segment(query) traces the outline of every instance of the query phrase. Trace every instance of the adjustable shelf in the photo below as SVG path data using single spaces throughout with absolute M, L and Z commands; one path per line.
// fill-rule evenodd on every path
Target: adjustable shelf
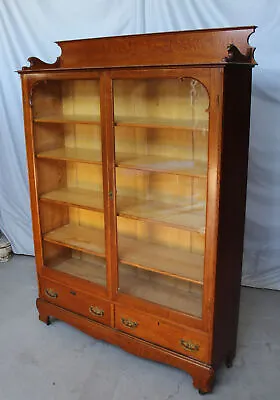
M 168 119 L 148 117 L 139 117 L 135 116 L 121 117 L 115 116 L 114 126 L 118 126 L 152 128 L 176 129 L 194 131 L 202 131 L 200 130 L 207 131 L 208 129 L 208 120 L 200 120 L 196 121 L 188 120 L 172 119 Z
M 144 155 L 121 153 L 117 153 L 115 157 L 116 159 L 116 166 L 120 168 L 124 168 L 145 171 L 151 171 L 165 173 L 170 174 L 190 176 L 195 177 L 206 178 L 207 174 L 207 163 L 203 161 L 193 160 L 184 160 L 152 155 Z
M 119 262 L 138 268 L 145 270 L 156 272 L 160 274 L 178 278 L 201 285 L 203 284 L 203 278 L 204 260 L 203 256 L 186 251 L 182 249 L 170 248 L 166 246 L 158 244 L 145 242 L 145 241 L 123 236 L 119 236 L 118 240 L 119 250 L 118 249 Z
M 69 224 L 53 230 L 44 235 L 44 239 L 45 241 L 81 251 L 101 257 L 105 257 L 105 238 L 104 231 L 99 229 L 89 228 L 82 226 L 71 224 Z
M 73 161 L 84 163 L 93 164 L 101 164 L 102 160 L 101 152 L 99 151 L 87 149 L 78 148 L 62 147 L 64 148 L 59 148 L 52 150 L 41 152 L 37 154 L 37 158 L 52 159 L 56 160 Z
M 91 190 L 83 189 L 76 187 L 65 187 L 44 194 L 40 196 L 40 202 L 48 202 L 77 207 L 90 210 L 95 210 L 103 213 L 104 208 L 103 197 L 103 193 L 101 192 Z
M 157 272 L 164 275 L 173 276 L 202 285 L 203 280 L 203 268 L 204 262 L 202 256 L 188 252 L 184 250 L 169 248 L 165 246 L 141 241 L 120 235 L 119 238 L 119 261 L 126 264 L 139 268 Z M 101 229 L 88 228 L 72 224 L 68 224 L 52 231 L 44 235 L 44 241 L 70 248 L 101 257 L 105 257 L 105 244 L 104 233 Z
M 162 224 L 169 226 L 196 232 L 203 234 L 205 233 L 205 224 L 206 220 L 205 211 L 205 203 L 203 202 L 191 204 L 186 203 L 180 205 L 164 203 L 159 201 L 128 198 L 121 196 L 117 196 L 117 214 L 122 217 L 151 222 Z
M 58 271 L 72 275 L 85 280 L 93 282 L 102 286 L 106 286 L 106 275 L 105 260 L 100 258 L 99 260 L 95 259 L 94 262 L 90 262 L 80 259 L 72 257 L 67 259 L 55 259 L 53 262 L 47 263 L 47 267 L 51 268 Z
M 41 123 L 60 124 L 82 124 L 99 125 L 101 124 L 99 116 L 91 115 L 50 115 L 46 116 L 34 117 L 33 121 L 36 123 Z
M 158 280 L 156 278 L 152 279 L 148 279 L 149 277 L 142 276 L 131 271 L 124 266 L 120 266 L 119 270 L 120 278 L 120 292 L 149 301 L 153 303 L 159 304 L 172 309 L 182 311 L 199 318 L 201 317 L 202 301 L 202 291 L 198 292 L 191 292 L 189 286 L 189 282 L 182 282 L 180 287 L 176 287 L 176 278 L 171 282 L 163 281 L 162 279 Z

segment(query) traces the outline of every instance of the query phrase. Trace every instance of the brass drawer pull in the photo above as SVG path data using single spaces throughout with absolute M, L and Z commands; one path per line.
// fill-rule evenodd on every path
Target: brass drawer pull
M 46 290 L 45 288 L 45 294 L 50 297 L 52 298 L 56 298 L 58 297 L 58 293 L 56 292 L 55 291 L 55 290 L 51 288 L 47 288 Z
M 90 306 L 89 308 L 89 312 L 96 316 L 101 317 L 105 316 L 104 315 L 104 310 L 103 310 L 100 308 L 96 306 Z
M 131 320 L 123 318 L 121 318 L 121 320 L 122 324 L 129 328 L 133 329 L 137 327 L 138 326 L 138 322 Z
M 186 341 L 182 339 L 180 341 L 181 346 L 186 350 L 191 351 L 199 351 L 200 346 L 199 345 L 194 343 L 190 341 Z

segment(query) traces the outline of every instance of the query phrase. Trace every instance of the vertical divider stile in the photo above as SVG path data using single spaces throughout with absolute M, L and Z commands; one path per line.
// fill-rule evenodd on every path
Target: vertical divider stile
M 35 256 L 37 276 L 41 276 L 44 266 L 43 249 L 43 245 L 40 216 L 39 207 L 38 182 L 36 164 L 35 144 L 33 120 L 34 107 L 33 102 L 33 90 L 37 80 L 27 77 L 29 76 L 21 76 L 22 87 L 24 119 L 25 135 L 27 160 L 29 179 L 29 187 L 31 207 L 32 220 L 33 236 L 35 248 Z
M 109 71 L 104 71 L 100 77 L 100 98 L 101 120 L 102 153 L 102 157 L 104 202 L 105 235 L 107 270 L 107 290 L 110 300 L 113 300 L 116 296 L 118 286 L 117 245 L 117 227 L 116 212 L 115 159 L 114 121 L 113 100 L 113 89 L 111 76 Z

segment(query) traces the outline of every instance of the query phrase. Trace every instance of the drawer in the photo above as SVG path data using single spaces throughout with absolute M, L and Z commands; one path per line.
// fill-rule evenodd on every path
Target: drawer
M 90 295 L 61 284 L 51 280 L 45 279 L 40 279 L 40 297 L 45 299 L 47 301 L 53 303 L 66 309 L 85 316 L 89 318 L 105 324 L 110 325 L 111 318 L 110 317 L 110 303 Z
M 209 356 L 208 335 L 200 331 L 194 330 L 170 323 L 159 319 L 154 316 L 140 313 L 136 310 L 129 309 L 116 305 L 115 314 L 115 327 L 119 330 L 153 343 L 204 362 L 209 362 Z

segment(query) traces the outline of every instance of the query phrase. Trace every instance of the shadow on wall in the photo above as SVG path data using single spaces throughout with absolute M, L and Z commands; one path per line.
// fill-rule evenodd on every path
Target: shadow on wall
M 272 88 L 273 83 L 270 71 L 261 71 L 262 81 L 267 74 L 267 85 L 265 90 L 262 84 L 262 91 L 257 84 L 253 87 L 251 126 L 250 149 L 247 194 L 247 203 L 244 248 L 243 273 L 242 284 L 280 290 L 280 279 L 279 275 L 280 265 L 280 159 L 280 137 L 279 133 L 280 119 L 279 105 L 280 101 L 280 89 Z M 273 79 L 275 87 L 275 73 Z M 280 75 L 278 81 L 280 82 Z

